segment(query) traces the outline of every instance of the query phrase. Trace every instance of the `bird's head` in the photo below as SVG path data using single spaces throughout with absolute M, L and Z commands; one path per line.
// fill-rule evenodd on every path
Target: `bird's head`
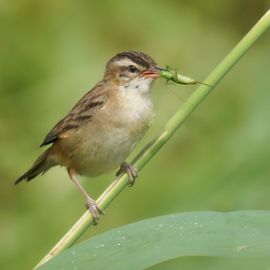
M 120 53 L 115 56 L 107 63 L 104 78 L 108 80 L 112 81 L 120 86 L 130 89 L 148 90 L 151 87 L 149 87 L 154 80 L 160 76 L 160 71 L 161 69 L 156 66 L 156 62 L 149 56 L 144 53 L 135 51 L 129 51 Z

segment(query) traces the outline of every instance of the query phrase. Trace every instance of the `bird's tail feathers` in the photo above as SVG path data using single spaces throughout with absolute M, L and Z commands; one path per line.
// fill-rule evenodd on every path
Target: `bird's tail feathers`
M 27 171 L 15 181 L 15 184 L 17 184 L 25 179 L 27 182 L 34 178 L 38 175 L 40 174 L 44 174 L 48 169 L 56 165 L 53 161 L 49 158 L 50 148 L 49 148 L 39 156 L 30 169 Z

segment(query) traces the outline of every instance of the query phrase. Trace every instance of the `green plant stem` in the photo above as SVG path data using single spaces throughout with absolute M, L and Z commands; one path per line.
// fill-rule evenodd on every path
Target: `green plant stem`
M 172 136 L 181 125 L 195 109 L 222 79 L 247 51 L 264 32 L 270 25 L 270 9 L 246 35 L 228 55 L 223 60 L 213 71 L 204 82 L 212 87 L 203 85 L 199 86 L 190 96 L 175 114 L 167 123 L 163 131 L 156 139 L 145 148 L 133 162 L 139 171 L 147 164 L 160 149 Z M 40 262 L 36 267 L 37 268 L 44 263 L 75 243 L 91 224 L 93 220 L 88 210 L 81 217 L 63 237 Z M 101 195 L 96 201 L 101 209 L 105 209 L 127 185 L 128 178 L 126 174 L 116 179 L 112 183 Z

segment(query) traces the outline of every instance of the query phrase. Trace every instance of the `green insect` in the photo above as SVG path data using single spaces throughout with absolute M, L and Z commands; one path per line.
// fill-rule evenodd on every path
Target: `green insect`
M 160 77 L 167 79 L 168 83 L 170 81 L 172 81 L 178 84 L 186 84 L 184 85 L 191 84 L 200 84 L 205 85 L 211 87 L 211 86 L 205 83 L 200 82 L 186 76 L 179 74 L 176 70 L 172 69 L 168 66 L 166 66 L 166 69 L 162 68 Z

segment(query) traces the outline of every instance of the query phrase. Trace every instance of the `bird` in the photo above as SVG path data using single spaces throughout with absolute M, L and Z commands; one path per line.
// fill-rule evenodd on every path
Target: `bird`
M 67 115 L 54 126 L 47 135 L 40 146 L 50 146 L 36 160 L 30 168 L 14 182 L 17 184 L 24 180 L 27 182 L 57 165 L 66 167 L 69 177 L 74 183 L 82 194 L 86 202 L 86 205 L 93 217 L 93 223 L 97 224 L 103 211 L 99 208 L 96 202 L 83 187 L 79 180 L 80 176 L 94 177 L 106 173 L 120 166 L 117 175 L 126 172 L 129 177 L 129 185 L 133 184 L 138 173 L 134 166 L 126 162 L 127 158 L 137 144 L 145 134 L 153 121 L 154 111 L 151 93 L 152 84 L 160 75 L 162 68 L 158 67 L 154 59 L 145 53 L 137 51 L 125 51 L 117 54 L 108 61 L 102 80 L 98 83 L 77 102 Z

